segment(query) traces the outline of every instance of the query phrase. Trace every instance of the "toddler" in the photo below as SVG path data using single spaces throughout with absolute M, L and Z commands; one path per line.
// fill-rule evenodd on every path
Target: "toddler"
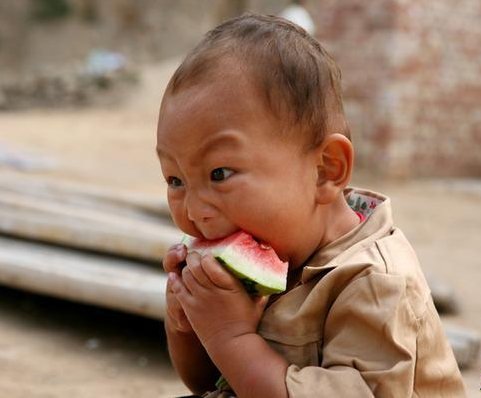
M 342 104 L 339 69 L 321 45 L 302 29 L 282 18 L 249 14 L 225 22 L 213 30 L 191 51 L 170 80 L 161 105 L 158 124 L 157 149 L 163 174 L 168 185 L 168 201 L 175 224 L 186 234 L 206 239 L 220 239 L 242 229 L 272 247 L 281 259 L 289 263 L 287 291 L 269 298 L 250 297 L 239 282 L 210 255 L 187 254 L 185 245 L 172 246 L 164 260 L 164 269 L 168 272 L 166 330 L 172 363 L 191 392 L 208 397 L 280 398 L 287 397 L 465 397 L 463 383 L 416 256 L 402 232 L 393 225 L 389 198 L 377 193 L 348 187 L 353 167 L 354 152 Z M 222 374 L 227 383 L 215 383 Z

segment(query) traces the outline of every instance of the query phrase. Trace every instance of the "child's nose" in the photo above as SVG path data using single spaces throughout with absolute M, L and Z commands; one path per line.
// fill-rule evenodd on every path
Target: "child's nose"
M 214 217 L 215 213 L 214 207 L 210 204 L 205 196 L 196 192 L 187 192 L 185 199 L 185 204 L 188 217 L 190 221 L 197 222 L 201 222 L 205 221 L 210 218 Z

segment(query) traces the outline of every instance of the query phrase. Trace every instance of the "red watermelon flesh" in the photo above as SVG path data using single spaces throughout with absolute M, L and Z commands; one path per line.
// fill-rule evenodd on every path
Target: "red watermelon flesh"
M 255 295 L 268 295 L 282 292 L 286 289 L 286 285 L 288 266 L 288 262 L 282 262 L 272 248 L 268 245 L 257 241 L 249 234 L 243 231 L 239 231 L 223 239 L 211 240 L 207 240 L 185 236 L 182 242 L 188 247 L 189 252 L 195 251 L 202 255 L 211 252 L 215 258 L 241 280 L 249 293 Z

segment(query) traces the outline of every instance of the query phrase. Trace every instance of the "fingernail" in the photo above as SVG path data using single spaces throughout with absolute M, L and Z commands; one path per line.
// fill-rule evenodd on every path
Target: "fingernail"
M 168 275 L 168 280 L 172 283 L 174 283 L 176 280 L 176 274 L 172 272 L 169 272 Z
M 208 253 L 203 254 L 201 258 L 202 260 L 212 258 L 214 258 L 213 254 L 210 252 L 206 252 Z

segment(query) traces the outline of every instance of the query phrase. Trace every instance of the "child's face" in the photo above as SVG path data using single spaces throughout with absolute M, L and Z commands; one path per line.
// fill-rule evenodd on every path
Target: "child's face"
M 308 237 L 312 235 L 312 227 L 317 176 L 317 169 L 312 154 L 301 154 L 302 140 L 282 137 L 281 125 L 246 85 L 236 86 L 220 81 L 212 85 L 203 85 L 183 90 L 164 99 L 159 116 L 157 147 L 163 174 L 168 184 L 168 200 L 174 221 L 181 230 L 190 235 L 211 239 L 221 238 L 241 229 L 250 233 L 258 239 L 269 243 L 284 261 L 290 261 L 291 265 L 304 261 L 313 249 Z

